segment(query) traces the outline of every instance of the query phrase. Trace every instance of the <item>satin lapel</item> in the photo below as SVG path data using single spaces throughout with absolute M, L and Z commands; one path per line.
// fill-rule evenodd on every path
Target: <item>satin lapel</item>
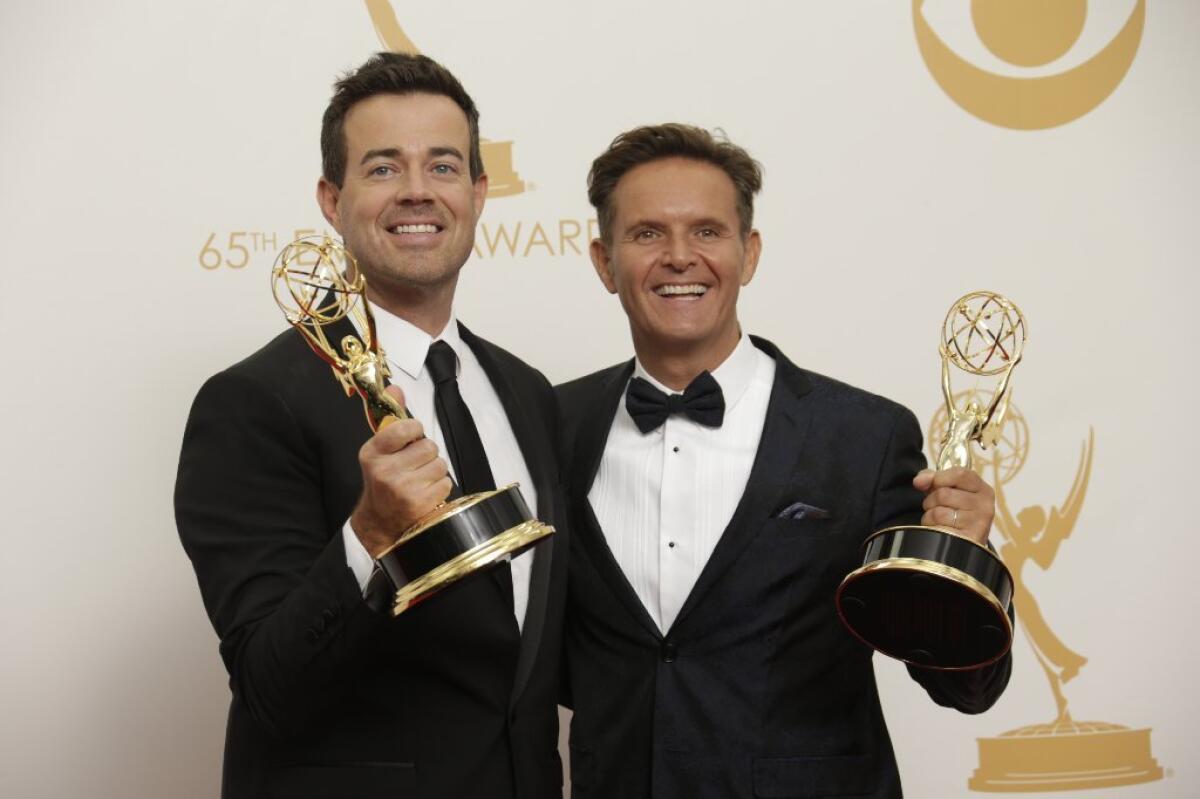
M 776 371 L 761 439 L 746 489 L 732 517 L 679 613 L 669 633 L 675 632 L 712 587 L 732 565 L 768 519 L 780 496 L 784 495 L 794 480 L 812 415 L 810 404 L 803 401 L 803 397 L 811 388 L 802 371 L 789 361 L 768 341 L 751 336 L 753 343 L 776 360 Z
M 575 442 L 573 463 L 569 465 L 570 475 L 568 506 L 576 511 L 571 517 L 580 523 L 572 530 L 576 537 L 575 543 L 586 549 L 592 563 L 602 578 L 634 617 L 656 638 L 661 638 L 661 631 L 648 613 L 613 555 L 588 499 L 588 495 L 599 468 L 613 422 L 633 370 L 633 360 L 607 373 L 590 406 L 582 410 L 582 420 Z
M 556 482 L 549 465 L 554 457 L 548 443 L 540 442 L 508 376 L 496 361 L 489 344 L 476 336 L 460 323 L 459 328 L 462 339 L 473 351 L 500 399 L 537 492 L 538 498 L 536 516 L 543 521 L 557 518 L 556 499 Z M 558 533 L 544 539 L 534 547 L 528 599 L 510 704 L 515 704 L 526 684 L 534 666 L 544 627 L 556 540 Z

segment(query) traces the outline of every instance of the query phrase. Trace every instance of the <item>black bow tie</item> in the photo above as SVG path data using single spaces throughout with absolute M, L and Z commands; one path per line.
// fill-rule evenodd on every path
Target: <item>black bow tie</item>
M 682 394 L 666 394 L 642 378 L 634 377 L 629 384 L 626 396 L 626 407 L 636 425 L 642 433 L 647 433 L 661 426 L 671 414 L 682 413 L 697 423 L 710 427 L 720 427 L 723 421 L 725 405 L 721 387 L 708 371 L 704 371 L 691 382 Z

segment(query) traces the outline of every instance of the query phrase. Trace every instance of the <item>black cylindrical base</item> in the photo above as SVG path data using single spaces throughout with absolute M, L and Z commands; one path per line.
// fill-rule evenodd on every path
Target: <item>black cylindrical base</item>
M 510 486 L 460 509 L 450 509 L 446 516 L 424 526 L 420 533 L 409 538 L 402 537 L 399 543 L 379 557 L 378 563 L 397 589 L 446 562 L 486 542 L 494 537 L 533 518 L 517 486 Z
M 837 595 L 838 612 L 852 633 L 882 654 L 919 666 L 947 670 L 963 670 L 981 667 L 999 659 L 1011 648 L 1012 628 L 1007 612 L 1012 595 L 1013 579 L 1001 560 L 991 550 L 959 535 L 932 527 L 908 526 L 884 529 L 866 541 L 864 565 L 844 578 Z

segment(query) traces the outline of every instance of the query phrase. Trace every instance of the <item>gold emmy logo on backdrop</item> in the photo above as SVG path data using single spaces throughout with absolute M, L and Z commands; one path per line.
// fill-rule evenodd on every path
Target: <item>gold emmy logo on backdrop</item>
M 997 507 L 995 526 L 1004 541 L 999 552 L 1013 576 L 1016 619 L 1046 677 L 1057 708 L 1053 722 L 1025 726 L 991 738 L 979 738 L 980 765 L 967 784 L 973 790 L 991 792 L 1060 791 L 1136 784 L 1160 779 L 1164 773 L 1151 754 L 1150 728 L 1134 729 L 1107 722 L 1074 720 L 1063 687 L 1078 675 L 1088 659 L 1068 646 L 1050 625 L 1025 581 L 1024 568 L 1029 560 L 1044 570 L 1051 569 L 1060 547 L 1076 527 L 1090 480 L 1095 443 L 1092 431 L 1082 447 L 1079 462 L 1071 487 L 1061 505 L 1048 509 L 1034 504 L 1013 513 L 1005 487 L 1022 469 L 1028 458 L 1030 437 L 1026 419 L 1011 403 L 990 458 L 977 459 L 976 468 L 995 488 Z M 932 454 L 948 421 L 944 406 L 936 411 L 930 426 L 930 450 Z M 963 392 L 960 398 L 966 400 L 971 392 Z
M 512 141 L 494 141 L 480 139 L 481 154 L 489 180 L 488 197 L 492 198 L 516 195 L 525 192 L 526 186 L 515 170 L 512 163 Z M 393 52 L 415 54 L 421 52 L 402 29 L 389 0 L 364 0 L 377 33 L 384 47 Z
M 914 27 L 921 55 L 934 78 L 950 98 L 974 116 L 1002 127 L 1029 130 L 1050 128 L 1073 121 L 1100 105 L 1124 79 L 1138 51 L 1145 22 L 1145 0 L 1138 0 L 1123 28 L 1107 45 L 1086 62 L 1058 74 L 1029 77 L 1015 77 L 993 73 L 972 64 L 951 50 L 931 28 L 923 13 L 924 0 L 913 0 Z M 1087 14 L 1087 0 L 971 0 L 971 13 L 975 31 L 990 52 L 1007 63 L 1020 67 L 1036 67 L 1051 63 L 1067 53 L 1082 33 Z

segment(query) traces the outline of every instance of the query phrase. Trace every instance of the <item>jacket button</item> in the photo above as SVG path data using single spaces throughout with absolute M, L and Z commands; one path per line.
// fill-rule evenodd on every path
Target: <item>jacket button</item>
M 677 654 L 677 646 L 674 642 L 664 641 L 661 646 L 661 655 L 663 663 L 672 663 L 675 661 Z
M 319 632 L 315 629 L 310 628 L 307 633 L 307 637 L 310 642 L 315 643 L 319 640 L 320 636 Z
M 323 619 L 327 622 L 331 622 L 337 618 L 338 614 L 336 609 L 327 608 L 323 610 L 322 615 Z

